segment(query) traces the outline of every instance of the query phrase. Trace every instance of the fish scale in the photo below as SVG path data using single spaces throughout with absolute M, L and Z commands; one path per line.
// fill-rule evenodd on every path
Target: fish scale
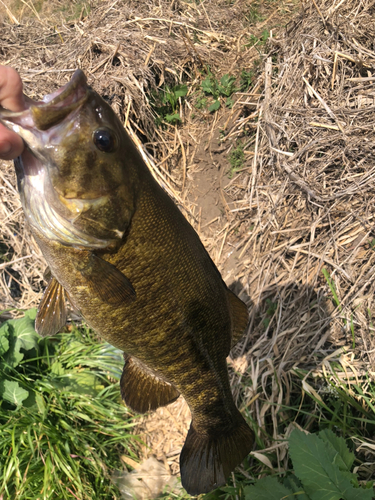
M 153 178 L 138 151 L 109 105 L 87 85 L 85 76 L 79 69 L 68 84 L 41 102 L 32 104 L 23 112 L 14 113 L 0 110 L 0 121 L 20 134 L 26 144 L 27 152 L 15 161 L 22 204 L 32 232 L 50 268 L 49 283 L 38 310 L 35 326 L 41 335 L 52 335 L 65 325 L 66 317 L 65 299 L 69 300 L 92 328 L 106 340 L 124 352 L 125 365 L 120 384 L 123 400 L 135 411 L 143 412 L 171 403 L 182 393 L 191 409 L 192 421 L 180 458 L 182 484 L 191 495 L 205 493 L 225 483 L 228 475 L 253 448 L 254 435 L 233 402 L 226 362 L 230 349 L 246 329 L 248 321 L 247 307 L 227 287 L 196 233 L 173 202 Z M 34 185 L 38 185 L 38 197 L 33 196 Z M 43 217 L 37 212 L 44 206 Z M 30 164 L 30 151 L 34 157 Z

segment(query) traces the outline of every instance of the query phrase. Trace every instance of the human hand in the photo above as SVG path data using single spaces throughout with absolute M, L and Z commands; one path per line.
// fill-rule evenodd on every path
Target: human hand
M 0 66 L 0 105 L 11 111 L 21 111 L 26 108 L 22 89 L 22 81 L 17 71 L 12 68 L 5 66 Z M 21 154 L 24 148 L 23 139 L 14 132 L 9 130 L 0 123 L 0 159 L 7 160 L 12 160 Z

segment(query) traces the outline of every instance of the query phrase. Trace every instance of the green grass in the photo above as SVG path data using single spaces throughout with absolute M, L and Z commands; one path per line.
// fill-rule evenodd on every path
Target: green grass
M 328 481 L 327 476 L 332 472 L 331 465 L 333 464 L 340 484 L 349 479 L 348 492 L 343 496 L 323 497 L 329 500 L 372 499 L 374 475 L 368 475 L 365 463 L 372 459 L 356 453 L 355 437 L 371 443 L 375 432 L 375 384 L 368 378 L 365 391 L 362 385 L 344 383 L 338 374 L 342 372 L 342 367 L 335 361 L 331 366 L 332 373 L 329 379 L 309 377 L 309 372 L 293 371 L 289 377 L 291 396 L 290 404 L 273 405 L 277 414 L 277 426 L 276 433 L 274 428 L 275 420 L 271 418 L 266 418 L 264 427 L 260 428 L 247 409 L 242 412 L 256 435 L 256 451 L 260 452 L 270 447 L 270 443 L 278 444 L 283 440 L 275 441 L 273 436 L 278 435 L 282 436 L 290 426 L 305 428 L 310 434 L 307 440 L 298 432 L 294 434 L 293 443 L 289 440 L 289 447 L 291 455 L 287 464 L 283 460 L 280 473 L 278 469 L 278 457 L 275 450 L 262 453 L 270 462 L 273 468 L 269 468 L 256 458 L 249 455 L 241 465 L 242 473 L 238 468 L 229 479 L 227 486 L 218 489 L 204 496 L 204 500 L 294 500 L 323 499 L 322 492 L 317 491 L 309 484 L 302 486 L 299 481 L 307 478 L 295 464 L 303 464 L 311 468 L 310 475 L 319 488 L 319 481 Z M 344 455 L 350 454 L 351 460 L 346 470 L 342 466 L 338 457 L 328 462 L 324 453 L 332 453 L 331 449 L 322 451 L 324 445 L 316 439 L 328 435 L 332 442 L 337 442 Z M 298 494 L 287 496 L 288 490 L 294 488 L 294 484 L 298 485 Z M 258 400 L 265 402 L 265 396 L 262 392 Z M 283 383 L 274 374 L 277 384 Z
M 136 459 L 137 438 L 131 434 L 134 424 L 132 416 L 120 400 L 119 380 L 123 364 L 121 353 L 108 344 L 101 342 L 94 333 L 84 327 L 60 334 L 48 339 L 34 338 L 30 330 L 18 327 L 22 320 L 13 320 L 0 326 L 0 341 L 7 336 L 3 333 L 7 330 L 10 349 L 1 351 L 6 342 L 0 343 L 0 369 L 2 373 L 0 393 L 0 497 L 4 500 L 41 500 L 78 498 L 82 500 L 120 499 L 119 490 L 111 483 L 111 475 L 114 469 L 123 469 L 119 455 L 126 454 Z M 11 351 L 12 345 L 23 336 L 28 344 L 19 346 Z M 35 310 L 28 315 L 35 318 Z M 32 345 L 32 338 L 37 341 Z
M 48 339 L 40 339 L 31 327 L 36 310 L 30 310 L 23 319 L 7 321 L 0 326 L 0 368 L 2 375 L 0 393 L 0 499 L 6 500 L 95 499 L 120 499 L 118 489 L 111 481 L 112 471 L 122 468 L 120 454 L 126 454 L 136 459 L 137 439 L 131 433 L 135 421 L 121 402 L 118 384 L 123 364 L 121 353 L 109 345 L 98 340 L 95 334 L 85 327 L 77 328 Z M 256 434 L 256 450 L 260 452 L 270 446 L 276 435 L 282 436 L 291 424 L 307 430 L 315 436 L 301 444 L 304 450 L 299 461 L 309 463 L 307 443 L 322 445 L 315 435 L 322 436 L 322 431 L 332 431 L 345 445 L 351 454 L 356 451 L 352 438 L 371 439 L 375 432 L 375 385 L 369 377 L 349 384 L 343 382 L 339 375 L 343 370 L 338 359 L 331 362 L 329 378 L 314 379 L 306 372 L 296 370 L 290 374 L 290 403 L 276 406 L 277 421 L 268 416 L 261 428 L 248 409 L 241 410 Z M 274 450 L 263 454 L 274 467 L 269 468 L 250 454 L 229 479 L 227 485 L 203 496 L 204 500 L 227 500 L 235 498 L 247 500 L 263 500 L 263 489 L 282 492 L 294 487 L 299 480 L 290 476 L 293 466 L 290 461 L 284 473 L 278 473 L 278 457 Z M 352 466 L 344 473 L 351 480 L 354 493 L 362 492 L 361 488 L 372 488 L 371 477 L 365 477 L 360 466 L 366 459 L 356 456 L 354 460 L 355 475 L 351 472 Z M 185 493 L 168 493 L 160 498 L 182 500 L 190 497 Z M 329 467 L 322 458 L 322 463 L 313 462 L 317 471 L 320 466 L 328 475 Z M 269 302 L 269 315 L 274 314 L 277 304 Z M 260 403 L 267 401 L 262 388 L 259 397 Z M 275 372 L 274 379 L 277 386 L 283 384 Z M 271 476 L 270 481 L 256 479 L 262 476 Z M 294 447 L 298 448 L 298 438 L 294 435 Z M 363 490 L 364 499 L 370 495 L 369 490 Z M 303 470 L 300 477 L 296 471 L 296 478 L 304 479 Z M 306 493 L 302 500 L 313 498 Z
M 229 152 L 228 158 L 230 165 L 230 169 L 227 174 L 230 179 L 233 177 L 235 173 L 243 167 L 245 159 L 244 148 L 242 143 L 238 142 L 236 147 Z

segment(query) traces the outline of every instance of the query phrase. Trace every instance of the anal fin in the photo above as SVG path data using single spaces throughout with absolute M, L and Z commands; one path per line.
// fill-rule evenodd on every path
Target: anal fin
M 125 404 L 138 413 L 143 413 L 157 409 L 160 406 L 164 406 L 170 404 L 179 397 L 179 393 L 174 386 L 160 378 L 151 370 L 137 359 L 124 354 L 125 364 L 120 382 L 121 394 Z
M 35 322 L 35 329 L 42 337 L 51 336 L 59 332 L 66 323 L 67 317 L 66 301 L 67 295 L 64 289 L 54 277 L 51 277 L 38 308 L 38 310 Z
M 231 347 L 233 347 L 241 338 L 245 331 L 249 321 L 249 313 L 246 304 L 235 295 L 232 291 L 228 289 L 227 292 L 231 311 L 232 319 L 232 338 Z

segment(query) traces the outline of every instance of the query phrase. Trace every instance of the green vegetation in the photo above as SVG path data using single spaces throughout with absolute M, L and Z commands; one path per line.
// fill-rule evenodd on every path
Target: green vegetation
M 353 453 L 349 451 L 344 439 L 336 436 L 331 430 L 324 430 L 316 434 L 307 435 L 296 428 L 289 437 L 289 451 L 293 465 L 294 473 L 288 474 L 280 482 L 274 477 L 266 477 L 260 480 L 253 486 L 244 487 L 244 500 L 279 500 L 289 498 L 295 498 L 301 500 L 369 500 L 373 498 L 372 480 L 360 487 L 358 480 L 358 476 L 351 471 L 355 458 Z
M 322 271 L 323 274 L 331 291 L 332 292 L 334 305 L 341 311 L 341 306 L 340 301 L 337 294 L 335 285 L 328 272 L 327 269 L 323 268 Z
M 341 368 L 337 366 L 337 375 L 328 380 L 320 379 L 317 384 L 319 389 L 312 388 L 315 381 L 307 382 L 308 372 L 295 371 L 288 387 L 293 395 L 289 406 L 281 405 L 276 408 L 281 421 L 280 432 L 284 433 L 291 424 L 294 428 L 288 441 L 289 457 L 290 459 L 285 472 L 277 472 L 277 457 L 276 450 L 261 453 L 265 461 L 260 461 L 250 455 L 243 463 L 241 472 L 236 470 L 233 477 L 233 482 L 204 496 L 204 500 L 250 500 L 368 500 L 374 499 L 373 482 L 365 463 L 372 459 L 361 457 L 362 461 L 355 457 L 353 437 L 366 441 L 366 436 L 370 438 L 370 443 L 375 430 L 375 422 L 374 415 L 375 385 L 367 379 L 366 392 L 357 384 L 345 385 L 340 378 Z M 245 416 L 254 430 L 256 438 L 256 451 L 260 452 L 271 445 L 274 424 L 269 420 L 265 427 L 259 428 L 257 421 L 252 419 L 247 410 L 243 410 Z M 306 434 L 297 428 L 309 429 L 312 434 Z M 282 384 L 275 374 L 276 384 Z M 297 383 L 299 377 L 302 384 Z M 334 362 L 331 369 L 335 370 Z
M 221 99 L 226 97 L 225 102 L 226 106 L 231 107 L 233 106 L 233 101 L 231 97 L 234 92 L 238 90 L 236 87 L 236 77 L 228 74 L 223 75 L 219 81 L 208 69 L 208 76 L 202 81 L 200 94 L 199 92 L 195 105 L 199 109 L 206 108 L 208 105 L 208 111 L 211 112 L 218 110 L 221 105 Z
M 254 35 L 250 35 L 248 41 L 245 45 L 245 47 L 260 46 L 265 46 L 265 44 L 266 44 L 270 34 L 268 30 L 266 28 L 262 33 L 260 37 L 258 37 Z
M 240 141 L 236 147 L 237 148 L 232 149 L 229 154 L 229 162 L 231 166 L 230 170 L 228 172 L 228 177 L 231 179 L 236 172 L 243 167 L 245 158 L 243 145 Z
M 246 16 L 245 14 L 245 19 L 251 24 L 255 24 L 264 20 L 264 16 L 259 12 L 259 6 L 258 2 L 252 2 L 248 12 Z
M 6 321 L 0 328 L 0 372 L 2 376 L 0 386 L 0 498 L 7 500 L 39 500 L 79 498 L 83 500 L 93 499 L 118 498 L 118 488 L 109 480 L 114 469 L 122 469 L 120 454 L 126 454 L 135 458 L 137 438 L 130 434 L 133 425 L 130 414 L 120 400 L 119 380 L 123 364 L 121 353 L 108 344 L 98 341 L 97 337 L 87 328 L 73 328 L 71 332 L 61 333 L 50 339 L 41 339 L 34 329 L 35 310 L 29 310 L 23 318 Z
M 154 109 L 157 116 L 155 124 L 160 125 L 164 122 L 171 124 L 176 124 L 182 121 L 178 111 L 180 103 L 180 99 L 184 98 L 188 93 L 188 89 L 186 85 L 180 84 L 173 87 L 166 85 L 157 92 L 153 91 L 150 102 Z
M 268 297 L 265 301 L 267 305 L 266 316 L 263 320 L 263 324 L 266 329 L 269 325 L 274 315 L 277 310 L 278 304 L 269 298 Z

